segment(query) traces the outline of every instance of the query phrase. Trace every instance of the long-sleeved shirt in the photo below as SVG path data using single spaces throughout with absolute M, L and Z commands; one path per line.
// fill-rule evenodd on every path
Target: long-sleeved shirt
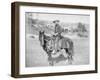
M 60 25 L 58 24 L 56 24 L 55 27 L 55 33 L 61 34 L 62 33 L 62 29 Z

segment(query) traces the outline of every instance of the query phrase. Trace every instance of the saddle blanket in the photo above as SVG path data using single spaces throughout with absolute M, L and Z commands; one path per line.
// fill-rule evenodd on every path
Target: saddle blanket
M 69 39 L 67 39 L 61 38 L 63 39 L 59 40 L 59 47 L 64 48 L 69 48 L 69 42 L 68 44 L 69 40 L 68 42 Z

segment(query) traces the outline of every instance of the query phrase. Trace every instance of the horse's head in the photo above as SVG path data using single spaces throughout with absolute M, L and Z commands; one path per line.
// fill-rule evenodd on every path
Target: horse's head
M 47 40 L 46 41 L 46 48 L 48 52 L 52 52 L 54 48 L 54 42 L 52 38 L 51 38 Z
M 42 47 L 44 44 L 44 31 L 39 31 L 39 40 Z

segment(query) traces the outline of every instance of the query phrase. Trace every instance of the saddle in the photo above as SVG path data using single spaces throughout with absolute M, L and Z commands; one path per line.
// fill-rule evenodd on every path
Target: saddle
M 63 38 L 64 37 L 60 34 L 56 34 L 58 35 L 53 35 L 53 37 L 54 41 L 58 36 L 59 38 L 59 40 Z
M 53 35 L 54 47 L 54 49 L 57 51 L 55 52 L 59 52 L 61 50 L 62 38 L 64 37 L 59 34 L 55 35 Z M 55 47 L 55 45 L 56 45 L 56 46 Z

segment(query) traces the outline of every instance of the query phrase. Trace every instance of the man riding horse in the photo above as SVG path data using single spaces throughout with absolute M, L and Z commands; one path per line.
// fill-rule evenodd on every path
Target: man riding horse
M 61 58 L 62 57 L 64 58 L 61 60 L 68 60 L 69 63 L 72 64 L 73 56 L 74 51 L 73 53 L 73 51 L 74 47 L 72 46 L 74 46 L 73 43 L 73 42 L 70 38 L 62 36 L 61 34 L 63 31 L 63 30 L 60 25 L 59 22 L 61 21 L 58 20 L 54 20 L 56 21 L 53 21 L 55 29 L 54 28 L 54 32 L 53 36 L 47 36 L 44 31 L 39 31 L 39 40 L 41 44 L 41 47 L 42 45 L 44 52 L 45 50 L 48 55 L 48 60 L 50 65 L 54 65 L 54 63 L 59 61 Z
M 60 49 L 60 48 L 59 45 L 60 47 L 59 42 L 60 40 L 62 36 L 61 37 L 62 29 L 59 23 L 61 21 L 57 20 L 54 20 L 56 21 L 53 21 L 55 28 L 53 37 L 55 38 L 54 47 L 55 49 L 53 53 L 56 54 Z

